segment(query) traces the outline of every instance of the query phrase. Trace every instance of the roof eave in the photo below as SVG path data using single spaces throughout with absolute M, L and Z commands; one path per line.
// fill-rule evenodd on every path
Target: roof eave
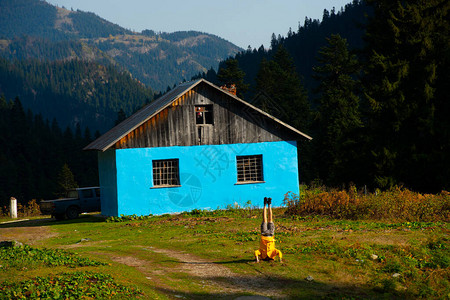
M 94 148 L 90 145 L 94 144 L 95 146 L 95 141 L 94 141 L 84 148 L 82 149 L 85 150 L 93 150 L 100 151 L 104 152 L 114 145 L 121 139 L 140 126 L 149 120 L 163 110 L 168 107 L 177 99 L 187 92 L 194 88 L 196 86 L 205 79 L 201 79 L 194 82 L 186 89 L 182 91 L 175 96 L 173 98 L 170 102 L 165 105 L 162 106 L 152 114 L 147 117 L 140 122 L 133 126 L 124 133 L 118 138 L 116 139 L 112 142 L 103 147 L 98 147 Z M 122 125 L 126 120 L 125 120 L 120 123 L 112 128 L 106 133 L 104 134 L 106 135 L 110 132 L 112 132 L 117 127 Z M 143 107 L 143 108 L 134 114 L 133 115 L 137 114 L 138 113 L 143 109 L 146 107 Z
M 246 105 L 262 114 L 271 119 L 300 135 L 301 136 L 310 140 L 312 140 L 312 137 L 300 131 L 288 124 L 282 121 L 266 112 L 247 102 L 233 94 L 227 91 L 222 89 L 214 84 L 207 81 L 204 82 L 215 88 L 223 92 L 232 97 L 243 104 Z
M 309 140 L 312 140 L 312 138 L 288 124 L 280 120 L 266 112 L 245 101 L 233 94 L 204 79 L 199 79 L 184 89 L 174 96 L 173 96 L 172 100 L 167 103 L 156 110 L 150 115 L 123 132 L 120 136 L 109 143 L 108 144 L 99 146 L 98 143 L 98 138 L 82 149 L 87 151 L 92 150 L 100 151 L 104 152 L 113 146 L 121 139 L 137 128 L 168 107 L 175 101 L 179 98 L 184 94 L 191 90 L 202 82 L 203 82 L 235 99 L 237 101 L 249 107 L 258 112 L 271 119 L 292 131 L 297 134 Z M 108 135 L 108 133 L 112 132 L 119 127 L 124 125 L 127 120 L 122 121 L 122 122 L 115 126 L 103 135 Z M 147 106 L 145 106 L 140 110 L 132 116 L 142 112 Z

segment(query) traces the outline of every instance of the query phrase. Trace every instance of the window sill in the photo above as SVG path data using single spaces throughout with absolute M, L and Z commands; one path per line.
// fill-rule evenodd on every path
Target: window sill
M 235 185 L 239 185 L 252 184 L 258 184 L 265 183 L 265 181 L 242 181 L 244 182 L 239 182 L 235 183 Z
M 181 185 L 159 185 L 161 186 L 156 186 L 150 187 L 150 189 L 154 189 L 165 188 L 174 188 L 181 187 Z

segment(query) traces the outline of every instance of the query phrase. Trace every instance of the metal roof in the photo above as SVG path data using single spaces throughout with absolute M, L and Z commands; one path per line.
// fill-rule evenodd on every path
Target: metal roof
M 144 107 L 104 134 L 84 148 L 83 150 L 94 150 L 105 151 L 115 144 L 116 142 L 163 110 L 184 94 L 199 84 L 203 82 L 235 99 L 239 102 L 255 110 L 269 118 L 275 121 L 299 135 L 311 140 L 312 138 L 289 125 L 285 123 L 234 95 L 203 79 L 199 79 L 199 80 L 183 83 L 177 86 L 173 89 Z

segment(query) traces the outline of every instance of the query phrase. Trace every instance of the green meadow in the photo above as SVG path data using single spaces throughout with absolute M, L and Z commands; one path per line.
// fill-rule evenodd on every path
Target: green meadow
M 450 262 L 449 225 L 446 221 L 425 222 L 335 219 L 325 216 L 309 216 L 289 215 L 286 208 L 274 209 L 276 229 L 276 247 L 284 253 L 283 260 L 255 262 L 253 253 L 259 247 L 259 232 L 262 210 L 253 208 L 236 208 L 231 206 L 223 210 L 206 211 L 196 210 L 178 215 L 139 217 L 132 216 L 105 219 L 94 215 L 84 215 L 76 220 L 58 221 L 40 218 L 0 225 L 2 239 L 13 239 L 28 244 L 23 247 L 0 247 L 0 299 L 233 299 L 243 296 L 258 295 L 276 299 L 448 299 L 450 295 Z

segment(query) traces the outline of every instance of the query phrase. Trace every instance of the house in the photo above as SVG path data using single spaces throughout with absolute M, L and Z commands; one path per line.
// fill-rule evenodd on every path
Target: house
M 283 196 L 287 191 L 299 192 L 299 180 L 297 154 L 297 140 L 311 137 L 244 101 L 231 92 L 223 89 L 203 79 L 195 81 L 181 84 L 137 112 L 88 145 L 84 150 L 97 150 L 101 191 L 102 214 L 110 216 L 160 214 L 187 211 L 195 209 L 209 209 L 224 208 L 228 205 L 237 203 L 242 206 L 251 201 L 252 205 L 261 205 L 263 197 L 271 197 L 275 206 L 282 205 Z

